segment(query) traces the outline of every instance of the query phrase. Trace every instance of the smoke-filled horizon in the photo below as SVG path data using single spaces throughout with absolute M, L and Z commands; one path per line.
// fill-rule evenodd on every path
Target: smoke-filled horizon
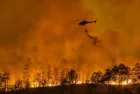
M 140 36 L 140 30 L 139 26 L 140 20 L 140 13 L 138 12 L 140 8 L 140 1 L 136 0 L 99 0 L 54 0 L 56 1 L 48 0 L 14 0 L 10 1 L 6 0 L 4 1 L 0 1 L 0 56 L 0 71 L 10 71 L 14 75 L 18 75 L 19 72 L 22 72 L 22 69 L 25 64 L 29 64 L 33 69 L 37 70 L 41 70 L 45 69 L 48 65 L 57 66 L 61 66 L 65 65 L 71 68 L 88 72 L 91 74 L 93 71 L 102 70 L 116 63 L 123 63 L 131 65 L 139 61 L 140 53 L 140 42 L 139 44 Z M 88 29 L 90 35 L 98 37 L 101 41 L 100 46 L 94 46 L 91 41 L 88 37 L 85 32 L 86 29 Z M 80 26 L 77 24 L 85 18 L 89 21 L 95 20 L 97 17 L 97 24 L 90 24 L 86 26 Z

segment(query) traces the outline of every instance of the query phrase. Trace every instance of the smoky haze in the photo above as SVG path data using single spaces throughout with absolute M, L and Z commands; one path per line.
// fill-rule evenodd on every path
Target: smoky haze
M 87 79 L 91 73 L 96 70 L 102 70 L 115 63 L 121 63 L 132 64 L 138 61 L 140 56 L 139 31 L 139 18 L 140 14 L 138 12 L 140 8 L 139 6 L 140 2 L 135 0 L 106 0 L 108 1 L 100 0 L 86 0 L 88 1 L 80 0 L 54 0 L 56 1 L 48 0 L 14 0 L 10 1 L 8 0 L 0 1 L 0 56 L 0 70 L 5 71 L 10 71 L 12 75 L 17 75 L 21 72 L 24 65 L 28 63 L 33 70 L 41 70 L 46 69 L 49 64 L 53 66 L 58 66 L 63 67 L 63 65 L 79 70 L 87 72 Z M 98 36 L 101 41 L 101 45 L 97 46 L 93 45 L 91 40 L 86 36 L 85 31 L 87 28 L 89 32 L 92 36 Z M 93 20 L 97 18 L 97 24 L 91 24 L 84 27 L 78 26 L 79 22 L 85 18 L 88 20 Z
M 99 29 L 98 33 L 100 36 L 103 42 L 103 44 L 106 50 L 107 51 L 112 55 L 114 59 L 115 58 L 116 63 L 124 63 L 132 65 L 135 63 L 133 62 L 138 62 L 139 60 L 140 53 L 139 52 L 140 42 L 139 44 L 140 39 L 139 37 L 140 33 L 139 30 L 140 30 L 139 26 L 140 22 L 140 17 L 139 19 L 140 13 L 138 12 L 140 8 L 140 1 L 138 0 L 105 0 L 107 1 L 101 0 L 89 0 L 86 2 L 85 0 L 85 6 L 88 6 L 87 9 L 91 10 L 93 14 L 99 18 L 98 29 Z

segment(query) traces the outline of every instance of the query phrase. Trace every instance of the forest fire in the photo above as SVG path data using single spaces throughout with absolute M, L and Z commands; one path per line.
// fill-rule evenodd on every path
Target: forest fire
M 129 78 L 128 82 L 126 81 L 122 82 L 122 85 L 125 85 L 132 84 L 132 82 Z
M 128 81 L 124 81 L 120 84 L 123 85 L 127 85 L 132 84 L 132 81 L 129 79 Z M 112 81 L 111 80 L 110 85 L 119 85 L 119 83 L 114 81 Z
M 1 21 L 0 30 L 0 91 L 17 90 L 29 88 L 47 87 L 51 87 L 61 85 L 65 85 L 78 84 L 79 87 L 82 84 L 94 84 L 127 85 L 135 84 L 140 83 L 140 66 L 137 62 L 140 62 L 140 26 L 139 28 L 140 20 L 140 11 L 139 13 L 140 5 L 140 0 L 13 0 L 5 1 L 7 0 L 1 0 L 1 13 L 0 17 Z M 78 26 L 79 21 L 83 20 L 85 17 L 87 21 L 97 19 L 97 24 L 92 24 L 85 26 Z M 134 67 L 133 64 L 135 63 L 137 63 Z
M 51 87 L 57 86 L 59 85 L 53 84 L 49 84 L 46 86 Z
M 39 83 L 37 82 L 32 82 L 31 84 L 31 88 L 35 88 L 39 87 Z
M 75 84 L 82 84 L 82 81 L 79 81 Z
M 113 81 L 109 83 L 112 85 L 119 85 L 119 83 Z
M 129 67 L 123 64 L 115 65 L 114 65 L 110 68 L 106 69 L 104 73 L 100 72 L 102 71 L 94 72 L 92 75 L 90 79 L 91 80 L 80 80 L 80 79 L 76 70 L 72 69 L 70 69 L 66 68 L 58 72 L 57 68 L 56 67 L 54 72 L 53 69 L 54 68 L 49 67 L 47 71 L 39 72 L 35 73 L 33 77 L 31 78 L 29 75 L 29 68 L 27 64 L 24 69 L 23 74 L 24 79 L 23 80 L 19 80 L 15 82 L 14 89 L 12 90 L 14 90 L 29 88 L 46 87 L 51 87 L 61 85 L 79 84 L 102 84 L 119 85 L 129 85 L 134 83 L 138 83 L 140 79 L 139 78 L 140 68 L 140 64 L 138 63 L 137 62 L 133 68 L 129 68 Z M 8 82 L 10 78 L 10 76 L 8 72 L 6 73 L 7 72 L 0 74 L 0 88 L 3 88 L 6 92 L 7 90 L 11 90 L 13 89 L 10 89 L 8 88 L 9 86 Z

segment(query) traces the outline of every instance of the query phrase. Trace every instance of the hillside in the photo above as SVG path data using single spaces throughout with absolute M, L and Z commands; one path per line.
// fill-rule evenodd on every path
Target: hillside
M 118 86 L 109 86 L 109 90 L 107 86 L 98 85 L 88 84 L 83 84 L 81 85 L 77 85 L 61 86 L 53 87 L 37 88 L 32 88 L 24 90 L 14 91 L 7 92 L 3 93 L 5 92 L 1 93 L 2 94 L 140 94 L 139 85 L 127 86 L 120 87 Z

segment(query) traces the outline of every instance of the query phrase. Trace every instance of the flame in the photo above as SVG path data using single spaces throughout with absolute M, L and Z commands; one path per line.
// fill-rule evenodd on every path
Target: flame
M 127 81 L 122 82 L 122 86 L 123 85 L 131 84 L 132 82 L 129 78 L 128 83 L 127 82 Z
M 132 84 L 132 80 L 130 78 L 127 83 L 127 80 L 122 82 L 122 85 L 125 85 Z M 119 83 L 117 82 L 116 82 L 113 81 L 109 83 L 112 85 L 119 85 Z
M 39 87 L 39 84 L 36 82 L 32 82 L 31 84 L 31 88 L 34 88 Z
M 120 85 L 116 82 L 113 81 L 109 83 L 112 85 Z
M 55 86 L 57 85 L 52 84 L 48 84 L 49 87 Z
M 82 81 L 79 81 L 75 84 L 82 84 Z

